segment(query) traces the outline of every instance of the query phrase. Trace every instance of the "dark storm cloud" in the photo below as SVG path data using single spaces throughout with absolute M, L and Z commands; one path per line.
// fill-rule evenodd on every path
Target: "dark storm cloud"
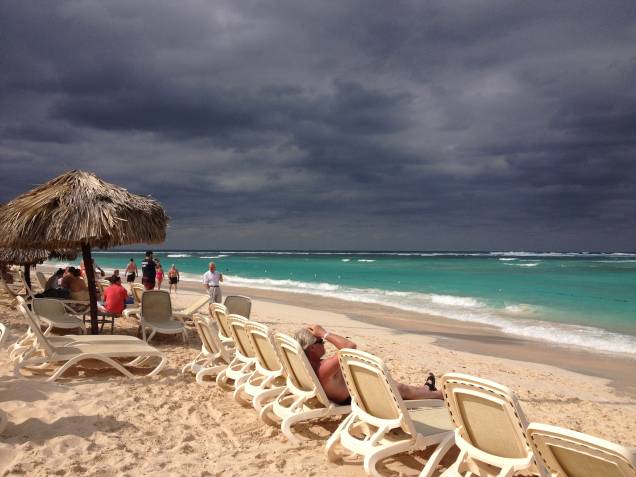
M 437 248 L 632 249 L 636 234 L 636 98 L 632 92 L 636 76 L 636 6 L 628 0 L 604 2 L 344 2 L 127 2 L 6 2 L 0 5 L 0 30 L 4 44 L 0 56 L 0 202 L 69 168 L 87 168 L 136 192 L 156 196 L 174 217 L 167 246 L 250 248 Z

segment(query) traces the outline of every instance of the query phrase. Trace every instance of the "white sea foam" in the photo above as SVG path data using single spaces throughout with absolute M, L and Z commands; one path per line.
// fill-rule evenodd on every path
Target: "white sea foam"
M 215 259 L 227 257 L 229 256 L 225 254 L 218 254 L 220 255 L 215 255 L 201 256 L 198 258 L 205 259 Z
M 345 258 L 340 260 L 343 262 L 349 262 L 352 260 L 349 258 Z
M 408 311 L 439 316 L 460 321 L 479 323 L 494 326 L 507 333 L 517 336 L 568 346 L 575 346 L 603 352 L 626 354 L 636 359 L 636 336 L 624 335 L 588 326 L 562 324 L 539 320 L 537 317 L 545 312 L 526 304 L 509 304 L 502 308 L 494 308 L 472 297 L 466 297 L 373 289 L 361 289 L 341 286 L 328 283 L 311 283 L 292 280 L 254 279 L 225 274 L 225 284 L 252 288 L 318 295 L 358 302 L 384 305 Z M 182 279 L 190 281 L 200 282 L 200 275 L 182 274 Z
M 481 308 L 485 306 L 485 304 L 474 298 L 470 297 L 466 297 L 446 295 L 442 295 L 432 294 L 431 299 L 432 303 L 441 305 L 445 305 L 453 307 L 472 308 Z
M 504 263 L 504 265 L 512 266 L 525 267 L 534 267 L 539 265 L 538 261 L 534 263 Z
M 497 260 L 502 261 L 515 261 L 519 259 L 515 258 L 500 258 Z
M 368 263 L 377 261 L 373 259 L 359 259 L 356 261 L 361 262 Z
M 167 254 L 167 257 L 172 258 L 188 258 L 193 256 L 190 254 L 176 253 L 170 254 L 171 253 Z

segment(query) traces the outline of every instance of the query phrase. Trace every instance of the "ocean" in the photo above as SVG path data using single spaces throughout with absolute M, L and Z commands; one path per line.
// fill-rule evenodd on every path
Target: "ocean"
M 179 251 L 154 251 L 166 271 L 173 262 L 180 271 L 182 280 L 199 281 L 213 259 L 229 285 L 335 297 L 355 302 L 376 303 L 410 311 L 432 314 L 451 319 L 492 325 L 507 333 L 560 345 L 581 347 L 601 352 L 618 353 L 636 358 L 636 253 L 444 252 L 360 252 L 270 251 Z M 134 258 L 139 266 L 144 254 L 138 251 L 94 251 L 95 261 L 104 268 L 124 270 L 129 258 Z

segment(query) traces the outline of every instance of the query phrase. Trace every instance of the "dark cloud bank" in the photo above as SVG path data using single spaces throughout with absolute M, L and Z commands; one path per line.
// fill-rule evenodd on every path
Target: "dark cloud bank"
M 140 194 L 152 194 L 164 204 L 173 219 L 166 247 L 237 248 L 636 250 L 636 5 L 632 0 L 599 2 L 208 2 L 128 1 L 99 2 L 1 2 L 0 7 L 0 202 L 71 168 L 84 168 Z

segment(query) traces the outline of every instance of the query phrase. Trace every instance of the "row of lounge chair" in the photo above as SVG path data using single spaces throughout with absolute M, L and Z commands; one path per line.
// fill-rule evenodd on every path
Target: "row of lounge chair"
M 197 383 L 209 383 L 210 377 L 223 389 L 232 391 L 235 399 L 243 405 L 252 405 L 264 423 L 280 426 L 283 434 L 293 443 L 302 442 L 294 425 L 305 421 L 339 415 L 347 415 L 326 443 L 328 460 L 339 460 L 341 448 L 364 457 L 364 469 L 370 475 L 380 475 L 376 467 L 379 461 L 394 455 L 435 446 L 420 476 L 431 476 L 446 453 L 454 444 L 460 449 L 459 456 L 441 476 L 486 476 L 543 475 L 557 477 L 636 477 L 636 452 L 614 443 L 558 427 L 541 424 L 529 424 L 515 396 L 507 387 L 491 381 L 459 373 L 448 373 L 440 379 L 445 401 L 425 400 L 403 401 L 388 370 L 380 358 L 358 350 L 342 349 L 338 354 L 342 371 L 352 399 L 351 405 L 339 405 L 329 400 L 299 343 L 290 336 L 275 332 L 263 324 L 232 313 L 225 305 L 209 304 L 210 316 L 195 315 L 194 324 L 202 342 L 201 352 L 182 369 L 182 373 L 195 373 Z M 85 359 L 97 359 L 108 364 L 128 377 L 136 377 L 126 368 L 142 366 L 149 376 L 159 373 L 166 363 L 165 355 L 142 340 L 129 336 L 51 336 L 49 327 L 42 333 L 37 312 L 21 300 L 18 306 L 30 326 L 28 332 L 8 350 L 18 376 L 24 368 L 33 373 L 52 373 L 48 380 L 57 379 L 64 371 Z M 0 326 L 0 343 L 6 335 L 6 330 Z M 155 367 L 147 368 L 148 364 L 156 361 Z M 0 411 L 0 427 L 4 416 Z
M 557 477 L 636 477 L 636 451 L 601 439 L 555 426 L 537 423 L 529 424 L 514 393 L 508 388 L 495 382 L 459 373 L 448 373 L 440 379 L 445 401 L 428 400 L 406 401 L 402 399 L 386 366 L 380 358 L 360 350 L 344 349 L 338 352 L 340 364 L 352 401 L 350 406 L 337 405 L 329 400 L 298 342 L 285 334 L 274 332 L 264 325 L 227 312 L 223 305 L 210 305 L 210 317 L 196 316 L 194 321 L 203 345 L 200 354 L 182 369 L 182 373 L 193 372 L 198 383 L 205 383 L 210 376 L 223 389 L 232 390 L 234 399 L 243 404 L 251 404 L 263 421 L 271 425 L 280 425 L 282 433 L 293 443 L 301 442 L 293 427 L 296 423 L 337 415 L 347 415 L 326 443 L 327 459 L 334 461 L 339 458 L 339 447 L 364 457 L 364 468 L 368 475 L 379 476 L 376 464 L 389 456 L 435 446 L 420 476 L 425 477 L 433 475 L 440 461 L 454 444 L 460 449 L 458 457 L 441 475 L 446 476 L 484 476 L 543 475 Z

